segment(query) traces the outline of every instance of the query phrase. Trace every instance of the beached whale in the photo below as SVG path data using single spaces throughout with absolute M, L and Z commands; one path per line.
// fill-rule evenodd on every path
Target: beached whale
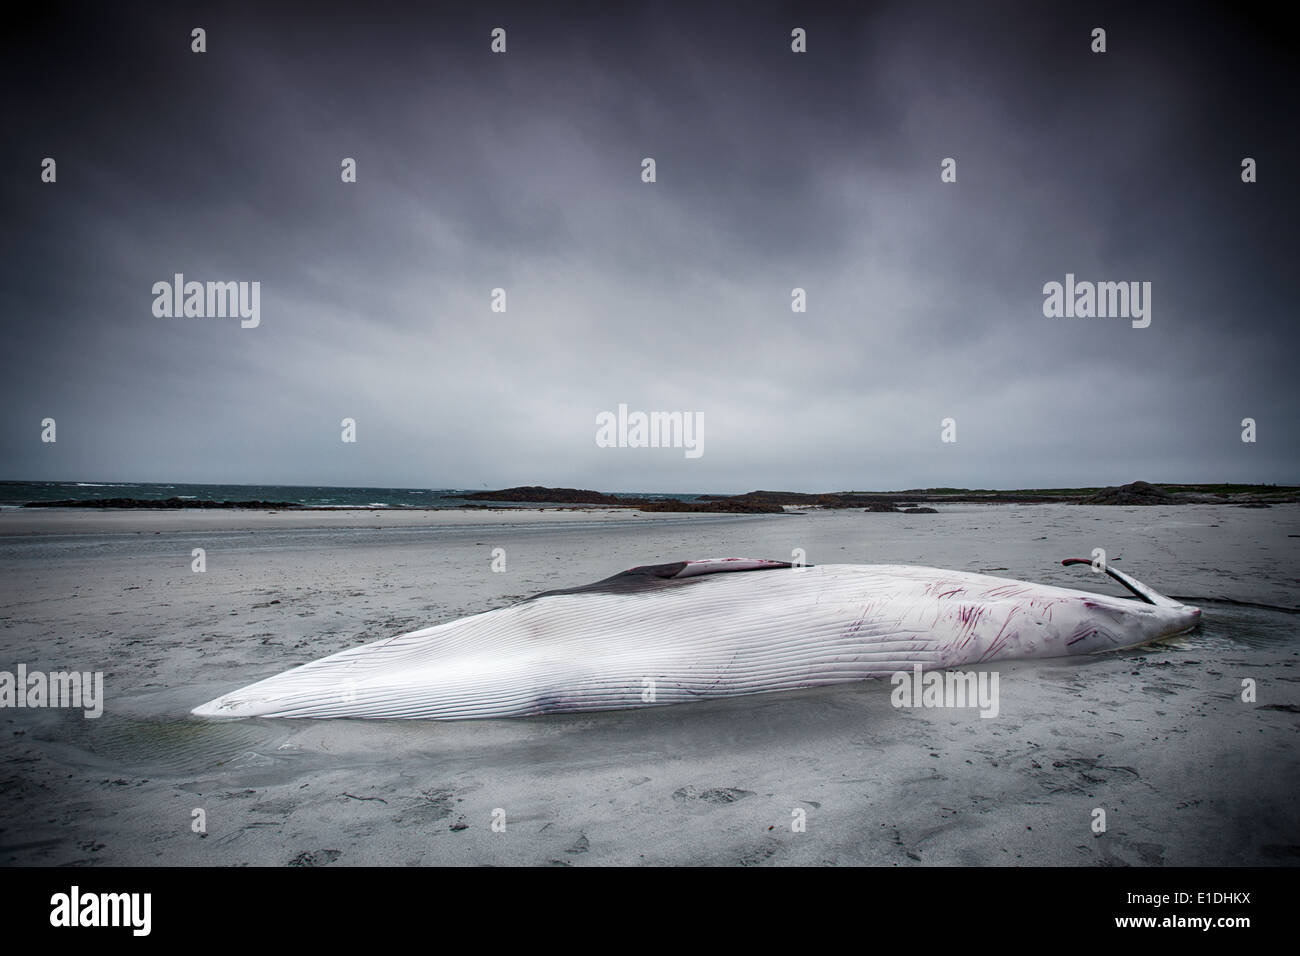
M 1129 599 L 966 572 L 894 565 L 827 565 L 798 567 L 782 562 L 745 559 L 709 559 L 635 568 L 591 585 L 543 593 L 520 603 L 343 651 L 234 691 L 193 710 L 208 717 L 317 717 L 464 719 L 630 708 L 831 684 L 924 669 L 970 666 L 1008 659 L 1091 654 L 1160 640 L 1195 628 L 1201 612 L 1158 594 L 1110 567 L 1105 570 L 1141 600 Z

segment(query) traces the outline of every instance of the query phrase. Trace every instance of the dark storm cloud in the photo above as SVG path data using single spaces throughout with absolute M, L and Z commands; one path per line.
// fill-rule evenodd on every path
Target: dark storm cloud
M 360 10 L 69 6 L 16 24 L 5 43 L 4 292 L 3 477 L 439 485 L 534 483 L 669 490 L 1067 484 L 1133 480 L 1296 480 L 1296 406 L 1289 368 L 1297 241 L 1286 162 L 1296 142 L 1288 97 L 1295 78 L 1270 27 L 1200 10 L 1016 4 L 826 8 L 495 8 L 489 11 L 374 5 Z M 1041 286 L 1070 272 L 1082 279 L 1151 281 L 1153 324 L 1139 331 L 1120 319 L 1045 319 Z M 151 286 L 179 271 L 189 279 L 261 281 L 261 326 L 247 330 L 228 320 L 154 318 Z M 634 409 L 703 412 L 705 454 L 595 447 L 595 414 L 624 402 Z M 1241 157 L 1260 161 L 1260 183 L 1240 183 Z M 789 53 L 791 27 L 808 29 L 809 53 Z M 1107 28 L 1109 53 L 1088 51 L 1091 27 Z M 40 420 L 58 419 L 58 445 L 39 443 Z M 508 29 L 508 53 L 488 52 L 492 27 Z M 58 159 L 58 183 L 38 182 L 42 157 Z M 208 29 L 208 53 L 189 52 L 191 27 Z M 1257 418 L 1261 442 L 1244 446 L 1239 422 Z M 343 416 L 358 420 L 358 444 L 338 441 Z M 940 419 L 957 419 L 958 443 L 939 443 Z M 359 182 L 339 182 L 342 157 L 357 158 Z M 807 289 L 809 312 L 791 314 L 790 290 Z M 643 156 L 657 159 L 658 183 L 640 183 Z M 957 159 L 958 183 L 940 183 L 939 162 Z M 492 288 L 507 289 L 508 312 L 489 312 Z

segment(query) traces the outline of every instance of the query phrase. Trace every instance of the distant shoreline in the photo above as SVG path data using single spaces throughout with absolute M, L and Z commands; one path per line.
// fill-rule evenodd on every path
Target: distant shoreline
M 650 512 L 760 514 L 779 514 L 794 509 L 858 509 L 881 512 L 901 511 L 935 503 L 989 503 L 1022 504 L 1059 503 L 1126 506 L 1141 505 L 1222 504 L 1257 507 L 1300 502 L 1300 486 L 1225 484 L 1155 484 L 1139 481 L 1125 485 L 1097 488 L 994 490 L 946 488 L 880 492 L 854 492 L 810 493 L 775 491 L 754 491 L 736 495 L 698 495 L 695 500 L 608 494 L 587 489 L 528 486 L 446 495 L 465 502 L 449 510 L 485 509 L 493 506 L 482 502 L 560 506 L 575 508 L 622 508 Z M 132 497 L 78 498 L 25 502 L 23 508 L 73 508 L 131 510 L 229 509 L 271 511 L 389 510 L 398 511 L 446 510 L 417 505 L 318 505 L 287 501 L 194 499 L 174 496 L 164 499 Z

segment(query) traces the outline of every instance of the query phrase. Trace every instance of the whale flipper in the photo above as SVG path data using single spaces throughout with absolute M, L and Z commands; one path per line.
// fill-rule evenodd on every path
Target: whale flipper
M 1148 586 L 1115 569 L 1107 563 L 1103 563 L 1102 568 L 1108 576 L 1119 582 L 1137 597 L 1146 603 L 1159 607 L 1180 608 L 1185 606 L 1180 603 L 1160 594 Z M 1080 558 L 1070 558 L 1062 560 L 1062 566 L 1071 566 L 1081 564 L 1093 565 L 1092 560 Z

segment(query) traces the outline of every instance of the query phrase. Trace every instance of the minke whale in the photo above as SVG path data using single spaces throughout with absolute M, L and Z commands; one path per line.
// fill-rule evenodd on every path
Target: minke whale
M 1105 572 L 1129 589 L 1138 600 L 966 572 L 900 565 L 792 565 L 786 562 L 727 558 L 637 567 L 587 586 L 548 591 L 520 603 L 353 648 L 254 683 L 195 708 L 193 714 L 208 717 L 488 719 L 631 708 L 842 683 L 907 671 L 979 665 L 1002 660 L 1091 654 L 1159 641 L 1195 628 L 1202 611 L 1165 597 L 1111 567 Z M 1092 564 L 1085 559 L 1067 559 L 1063 564 Z

